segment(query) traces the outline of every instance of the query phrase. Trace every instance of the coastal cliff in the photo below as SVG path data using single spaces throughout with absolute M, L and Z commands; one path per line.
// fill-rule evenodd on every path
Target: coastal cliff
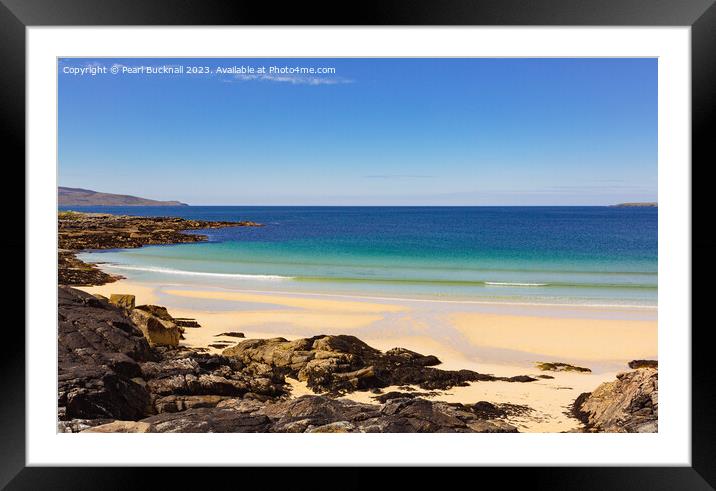
M 146 245 L 186 243 L 199 242 L 207 240 L 207 236 L 199 234 L 188 234 L 183 231 L 231 227 L 261 226 L 261 224 L 249 221 L 232 222 L 220 221 L 190 220 L 172 217 L 143 217 L 66 211 L 58 213 L 58 284 L 63 285 L 85 286 L 99 285 L 115 281 L 121 277 L 110 275 L 100 270 L 96 266 L 85 263 L 77 258 L 75 254 L 81 250 L 127 248 L 137 248 Z

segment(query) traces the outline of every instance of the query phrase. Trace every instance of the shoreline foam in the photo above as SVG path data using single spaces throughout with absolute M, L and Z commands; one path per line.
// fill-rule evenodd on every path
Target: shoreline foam
M 454 299 L 438 298 L 418 298 L 407 296 L 385 296 L 380 294 L 374 295 L 359 293 L 337 293 L 297 290 L 263 290 L 252 288 L 212 287 L 224 290 L 251 293 L 293 295 L 320 296 L 342 298 L 353 298 L 380 301 L 425 302 L 482 305 L 499 305 L 590 308 L 605 309 L 639 309 L 656 311 L 659 306 L 650 304 L 592 303 L 585 301 L 577 301 L 561 303 L 555 303 L 548 301 L 523 301 L 516 297 L 487 297 L 483 300 L 469 300 L 456 295 Z M 140 267 L 99 262 L 92 264 L 99 265 L 103 268 L 141 272 L 149 272 L 179 276 L 217 278 L 228 278 L 245 281 L 269 282 L 274 283 L 292 280 L 308 283 L 312 282 L 302 278 L 281 275 L 201 272 L 177 270 L 159 267 Z M 496 287 L 521 285 L 526 288 L 539 287 L 548 284 L 483 282 L 487 287 Z M 209 288 L 205 285 L 184 284 L 179 286 L 190 288 L 197 286 Z M 141 281 L 145 283 L 158 283 L 157 279 L 150 281 Z M 360 282 L 380 281 L 381 280 L 354 280 Z M 132 277 L 128 281 L 140 281 Z M 315 283 L 325 282 L 322 280 Z

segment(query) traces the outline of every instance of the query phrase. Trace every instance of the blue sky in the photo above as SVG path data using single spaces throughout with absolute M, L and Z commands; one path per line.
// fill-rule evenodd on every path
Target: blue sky
M 159 199 L 174 199 L 197 205 L 599 205 L 628 201 L 655 201 L 657 197 L 657 59 L 61 59 L 58 64 L 59 185 Z M 155 74 L 121 73 L 133 66 L 206 66 L 211 73 Z M 335 68 L 334 74 L 269 73 L 270 67 Z M 219 67 L 265 67 L 266 74 L 217 73 Z

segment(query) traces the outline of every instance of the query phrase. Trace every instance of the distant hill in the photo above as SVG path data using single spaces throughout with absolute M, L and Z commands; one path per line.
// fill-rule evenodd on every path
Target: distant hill
M 59 206 L 188 206 L 187 204 L 176 201 L 160 201 L 142 198 L 134 196 L 98 192 L 79 188 L 58 187 L 58 202 Z
M 611 205 L 611 207 L 658 207 L 658 206 L 657 202 L 629 202 L 625 203 L 622 203 L 614 205 Z

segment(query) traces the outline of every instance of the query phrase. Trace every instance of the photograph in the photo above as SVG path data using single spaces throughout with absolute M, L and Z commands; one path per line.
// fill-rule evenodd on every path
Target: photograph
M 658 58 L 426 58 L 57 58 L 57 433 L 658 433 Z

